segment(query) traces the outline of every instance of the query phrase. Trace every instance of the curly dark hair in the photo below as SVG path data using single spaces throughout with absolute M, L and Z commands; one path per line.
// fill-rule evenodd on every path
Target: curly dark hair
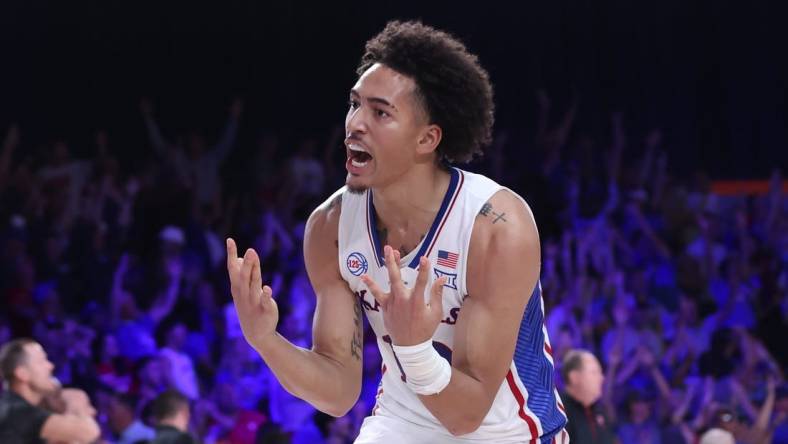
M 455 163 L 466 163 L 483 153 L 483 148 L 490 144 L 494 115 L 493 90 L 487 73 L 480 65 L 476 56 L 468 51 L 463 43 L 447 33 L 414 21 L 390 21 L 384 30 L 366 43 L 365 52 L 356 71 L 360 76 L 375 63 L 380 63 L 413 79 L 416 85 L 415 95 L 426 111 L 431 122 L 442 128 L 442 139 L 437 149 L 441 161 Z

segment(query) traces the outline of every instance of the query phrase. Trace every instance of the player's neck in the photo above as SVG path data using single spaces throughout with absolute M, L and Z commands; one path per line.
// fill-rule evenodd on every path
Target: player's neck
M 373 198 L 376 212 L 379 223 L 391 229 L 396 228 L 405 229 L 415 225 L 424 225 L 429 226 L 438 210 L 449 185 L 450 175 L 447 171 L 434 165 L 424 166 L 419 165 L 413 168 L 398 180 L 383 187 L 373 189 Z

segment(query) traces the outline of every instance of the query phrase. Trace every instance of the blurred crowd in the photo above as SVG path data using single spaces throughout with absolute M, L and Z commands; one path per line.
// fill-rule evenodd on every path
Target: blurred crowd
M 237 147 L 244 102 L 234 99 L 219 140 L 208 140 L 201 130 L 170 132 L 150 99 L 141 100 L 139 130 L 147 132 L 149 144 L 140 148 L 136 165 L 125 165 L 112 147 L 112 134 L 98 130 L 91 156 L 75 158 L 67 140 L 54 139 L 42 147 L 27 146 L 18 125 L 7 127 L 0 154 L 0 344 L 26 336 L 41 342 L 62 385 L 86 390 L 96 407 L 104 441 L 124 443 L 151 427 L 151 401 L 167 389 L 175 389 L 191 401 L 190 433 L 205 443 L 349 443 L 374 404 L 381 364 L 371 329 L 365 334 L 364 383 L 358 405 L 344 418 L 331 418 L 285 392 L 256 353 L 245 342 L 236 318 L 226 277 L 224 237 L 232 235 L 241 247 L 253 247 L 261 256 L 264 281 L 270 283 L 281 310 L 279 331 L 295 343 L 309 348 L 315 298 L 304 267 L 301 247 L 305 221 L 312 209 L 344 182 L 343 128 L 286 142 L 274 131 L 266 131 L 257 139 L 253 157 L 231 171 L 224 162 Z M 542 285 L 559 390 L 565 389 L 561 376 L 562 354 L 573 348 L 587 349 L 601 361 L 604 383 L 599 402 L 621 443 L 694 443 L 703 431 L 725 420 L 739 442 L 788 442 L 788 387 L 785 380 L 788 347 L 783 344 L 788 316 L 788 203 L 780 170 L 775 170 L 766 194 L 725 196 L 712 194 L 710 178 L 701 171 L 690 177 L 675 177 L 670 170 L 682 160 L 667 158 L 661 129 L 638 135 L 628 132 L 624 113 L 611 115 L 608 140 L 595 140 L 573 128 L 578 104 L 556 111 L 544 91 L 537 94 L 540 119 L 536 134 L 515 138 L 517 132 L 500 129 L 484 157 L 464 168 L 486 174 L 520 193 L 532 206 L 542 237 Z

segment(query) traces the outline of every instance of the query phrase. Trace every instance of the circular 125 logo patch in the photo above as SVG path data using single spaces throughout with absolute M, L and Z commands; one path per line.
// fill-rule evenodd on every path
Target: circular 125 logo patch
M 357 252 L 353 252 L 347 257 L 346 265 L 351 274 L 355 276 L 360 276 L 368 271 L 368 261 L 362 254 Z

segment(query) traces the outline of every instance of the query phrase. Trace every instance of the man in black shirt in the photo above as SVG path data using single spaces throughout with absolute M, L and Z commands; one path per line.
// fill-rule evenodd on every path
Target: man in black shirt
M 190 407 L 188 398 L 176 390 L 170 389 L 163 392 L 153 401 L 152 412 L 156 422 L 156 435 L 151 444 L 196 444 L 196 441 L 187 432 L 190 416 Z
M 10 341 L 0 348 L 0 378 L 3 382 L 3 392 L 0 396 L 0 442 L 4 444 L 42 444 L 46 441 L 56 442 L 87 443 L 95 441 L 100 436 L 100 429 L 93 417 L 95 412 L 83 391 L 65 389 L 60 392 L 60 400 L 64 409 L 64 413 L 52 413 L 39 406 L 46 397 L 56 394 L 59 387 L 52 375 L 53 366 L 40 344 L 30 339 L 23 338 Z
M 584 350 L 571 350 L 565 354 L 561 371 L 566 391 L 561 394 L 568 420 L 566 429 L 569 434 L 571 444 L 613 444 L 616 440 L 612 426 L 597 403 L 602 393 L 602 385 L 604 378 L 600 363 L 592 353 Z

